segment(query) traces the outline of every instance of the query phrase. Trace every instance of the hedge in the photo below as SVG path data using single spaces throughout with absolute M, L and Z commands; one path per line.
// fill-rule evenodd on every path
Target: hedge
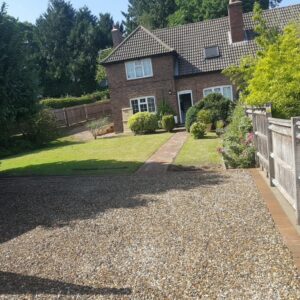
M 88 104 L 107 99 L 109 99 L 109 91 L 107 90 L 102 90 L 104 91 L 99 91 L 94 93 L 85 95 L 80 97 L 75 97 L 55 98 L 49 98 L 39 101 L 41 102 L 39 103 L 48 108 L 57 109 L 65 108 L 79 105 Z

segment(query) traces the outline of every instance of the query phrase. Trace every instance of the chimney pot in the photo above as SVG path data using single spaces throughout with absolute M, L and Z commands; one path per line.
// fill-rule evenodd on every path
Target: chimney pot
M 242 1 L 238 0 L 230 0 L 228 8 L 228 12 L 230 27 L 230 32 L 232 43 L 234 43 L 244 41 L 245 37 L 244 23 L 243 18 L 243 10 Z

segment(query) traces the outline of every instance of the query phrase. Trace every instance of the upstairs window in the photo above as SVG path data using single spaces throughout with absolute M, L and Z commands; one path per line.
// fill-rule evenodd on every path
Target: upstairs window
M 151 112 L 155 113 L 156 111 L 155 97 L 151 96 L 147 97 L 144 97 L 133 99 L 130 100 L 132 109 L 134 114 L 140 112 Z
M 212 93 L 217 93 L 221 94 L 226 98 L 233 100 L 233 93 L 232 86 L 230 85 L 228 86 L 219 86 L 207 88 L 203 90 L 204 97 L 205 97 Z
M 213 46 L 211 47 L 207 47 L 204 49 L 204 53 L 205 59 L 213 58 L 218 57 L 220 56 L 219 49 L 219 47 L 217 46 Z
M 153 76 L 152 63 L 150 57 L 149 59 L 145 59 L 128 62 L 125 63 L 127 80 L 131 80 L 135 79 L 151 77 Z

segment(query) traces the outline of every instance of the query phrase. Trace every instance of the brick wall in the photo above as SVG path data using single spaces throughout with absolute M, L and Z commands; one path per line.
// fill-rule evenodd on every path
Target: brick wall
M 167 56 L 153 57 L 152 60 L 153 71 L 154 77 L 135 80 L 127 80 L 126 78 L 125 63 L 111 64 L 106 67 L 108 77 L 113 115 L 116 132 L 123 132 L 122 115 L 122 108 L 126 108 L 130 107 L 130 100 L 136 97 L 151 96 L 155 96 L 157 105 L 164 99 L 170 103 L 179 116 L 177 96 L 177 92 L 185 90 L 192 90 L 194 103 L 197 102 L 203 98 L 203 89 L 214 86 L 227 85 L 231 84 L 229 80 L 219 72 L 214 72 L 179 78 L 174 79 L 174 57 L 171 55 L 165 55 Z

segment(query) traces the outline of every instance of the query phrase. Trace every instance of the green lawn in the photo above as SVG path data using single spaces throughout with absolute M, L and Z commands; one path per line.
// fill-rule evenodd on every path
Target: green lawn
M 70 140 L 63 140 L 54 144 L 51 147 L 25 154 L 16 156 L 2 160 L 0 166 L 0 174 L 21 175 L 98 175 L 114 173 L 123 174 L 131 173 L 138 169 L 158 148 L 170 138 L 172 134 L 168 133 L 139 136 L 126 136 L 107 139 L 100 139 L 93 141 L 83 143 Z
M 221 164 L 222 162 L 221 155 L 217 152 L 217 148 L 221 146 L 221 140 L 213 133 L 209 133 L 205 138 L 197 140 L 190 136 L 177 157 L 175 161 L 175 165 L 190 166 L 194 166 L 207 165 L 205 166 Z

